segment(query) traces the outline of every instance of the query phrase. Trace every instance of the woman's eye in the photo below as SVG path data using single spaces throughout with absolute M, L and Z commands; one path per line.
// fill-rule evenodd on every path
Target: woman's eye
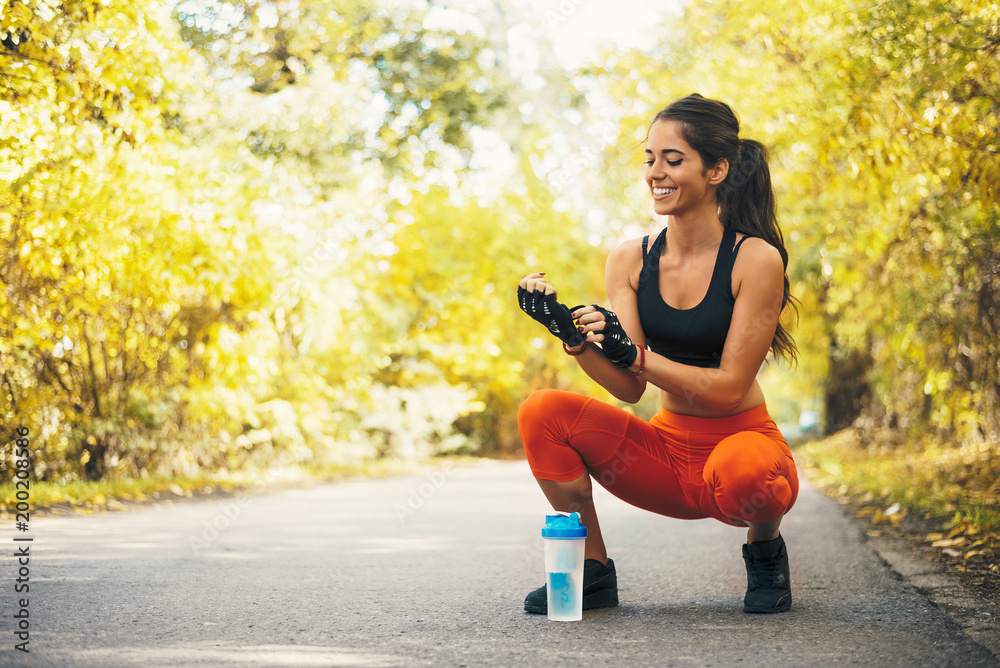
M 668 160 L 666 161 L 669 166 L 674 167 L 679 166 L 683 162 L 683 158 L 682 160 L 672 161 Z M 643 162 L 647 166 L 652 166 L 655 161 L 653 160 L 647 160 Z

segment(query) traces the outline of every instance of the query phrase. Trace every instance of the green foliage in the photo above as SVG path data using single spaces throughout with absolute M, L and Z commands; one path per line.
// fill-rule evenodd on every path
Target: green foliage
M 571 216 L 542 208 L 517 193 L 505 192 L 488 208 L 445 188 L 429 188 L 427 192 L 413 191 L 389 211 L 387 243 L 379 257 L 359 256 L 348 270 L 365 289 L 344 316 L 344 331 L 351 342 L 365 340 L 368 370 L 350 369 L 348 377 L 374 377 L 382 387 L 415 388 L 437 384 L 468 390 L 474 400 L 452 418 L 464 416 L 468 436 L 493 450 L 512 447 L 517 406 L 540 376 L 555 376 L 555 366 L 567 366 L 557 341 L 520 312 L 514 298 L 517 281 L 525 272 L 545 269 L 558 285 L 566 285 L 563 298 L 576 303 L 600 300 L 603 252 L 567 232 L 576 226 Z
M 410 167 L 417 158 L 433 165 L 441 143 L 469 150 L 468 129 L 486 123 L 492 111 L 504 105 L 505 87 L 496 77 L 489 77 L 480 64 L 491 58 L 487 43 L 472 34 L 425 27 L 423 13 L 413 8 L 387 7 L 373 1 L 311 0 L 289 3 L 186 0 L 175 6 L 183 39 L 197 47 L 220 78 L 249 77 L 252 91 L 269 94 L 320 78 L 340 85 L 357 80 L 365 86 L 365 99 L 336 101 L 330 111 L 364 102 L 376 122 L 353 128 L 340 149 L 358 150 L 366 159 L 375 157 L 394 170 Z
M 528 171 L 483 198 L 464 186 L 473 131 L 501 108 L 511 85 L 481 67 L 491 59 L 484 39 L 469 33 L 425 27 L 419 12 L 392 13 L 376 4 L 183 2 L 168 16 L 157 3 L 11 3 L 4 4 L 0 24 L 0 271 L 0 409 L 4 424 L 32 429 L 37 479 L 62 481 L 308 464 L 322 469 L 380 455 L 414 456 L 482 447 L 512 451 L 518 442 L 512 419 L 527 387 L 555 379 L 562 353 L 517 312 L 512 295 L 519 276 L 541 261 L 583 300 L 598 299 L 600 251 L 588 242 L 549 243 L 556 234 L 577 239 L 578 216 L 556 211 L 547 185 Z M 507 120 L 506 134 L 516 140 L 520 131 Z
M 147 436 L 168 428 L 169 405 L 178 402 L 177 386 L 183 379 L 183 357 L 173 344 L 187 334 L 194 341 L 211 338 L 209 310 L 229 310 L 235 320 L 246 305 L 223 295 L 253 277 L 231 279 L 219 254 L 232 235 L 219 232 L 214 240 L 180 236 L 185 227 L 198 229 L 209 221 L 183 220 L 172 204 L 188 184 L 177 176 L 182 157 L 175 151 L 161 151 L 166 131 L 161 116 L 173 99 L 163 76 L 186 65 L 185 52 L 160 48 L 171 32 L 133 5 L 115 13 L 98 4 L 76 3 L 65 12 L 53 3 L 10 3 L 4 8 L 0 60 L 4 82 L 0 92 L 0 173 L 6 185 L 0 192 L 0 283 L 3 287 L 0 363 L 4 391 L 0 400 L 5 424 L 29 426 L 46 450 L 37 465 L 43 477 L 82 467 L 89 477 L 98 477 L 119 463 L 141 470 L 154 448 L 147 439 L 123 437 L 137 427 Z M 170 280 L 169 272 L 179 260 L 204 286 L 195 290 Z M 200 322 L 187 316 L 211 300 Z

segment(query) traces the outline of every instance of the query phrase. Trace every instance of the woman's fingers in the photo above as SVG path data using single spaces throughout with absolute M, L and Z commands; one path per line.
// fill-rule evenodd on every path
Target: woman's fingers
M 544 294 L 554 294 L 556 290 L 543 279 L 533 279 L 528 281 L 527 290 L 529 292 L 540 292 Z
M 573 312 L 574 317 L 584 329 L 585 332 L 599 332 L 603 330 L 606 322 L 603 314 L 595 309 L 593 306 L 588 306 Z
M 519 281 L 519 286 L 529 292 L 540 292 L 546 295 L 555 295 L 557 290 L 544 280 L 545 272 L 539 272 L 526 275 Z
M 530 291 L 528 287 L 529 281 L 537 280 L 545 275 L 545 272 L 537 272 L 535 273 L 527 274 L 523 276 L 519 282 L 519 287 Z
M 532 274 L 525 274 L 517 284 L 529 292 L 533 292 L 529 286 L 535 281 L 537 281 L 545 274 L 544 270 L 540 272 L 536 272 Z
M 587 341 L 598 343 L 602 342 L 605 338 L 603 332 L 606 322 L 603 314 L 597 310 L 593 305 L 576 308 L 571 314 L 578 324 L 578 330 L 585 336 Z

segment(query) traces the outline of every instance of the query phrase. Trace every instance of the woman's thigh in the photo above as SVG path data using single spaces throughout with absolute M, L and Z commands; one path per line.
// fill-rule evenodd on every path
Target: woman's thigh
M 566 481 L 580 476 L 585 469 L 604 488 L 627 503 L 659 514 L 686 519 L 708 517 L 687 492 L 679 477 L 676 465 L 662 431 L 643 420 L 621 409 L 588 397 L 554 390 L 542 390 L 528 398 L 519 415 L 519 425 L 534 477 Z

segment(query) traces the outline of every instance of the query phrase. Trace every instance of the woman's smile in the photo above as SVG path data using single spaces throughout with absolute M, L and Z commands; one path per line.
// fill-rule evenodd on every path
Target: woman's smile
M 677 191 L 677 187 L 664 187 L 652 186 L 652 193 L 655 200 L 661 200 L 665 199 Z

